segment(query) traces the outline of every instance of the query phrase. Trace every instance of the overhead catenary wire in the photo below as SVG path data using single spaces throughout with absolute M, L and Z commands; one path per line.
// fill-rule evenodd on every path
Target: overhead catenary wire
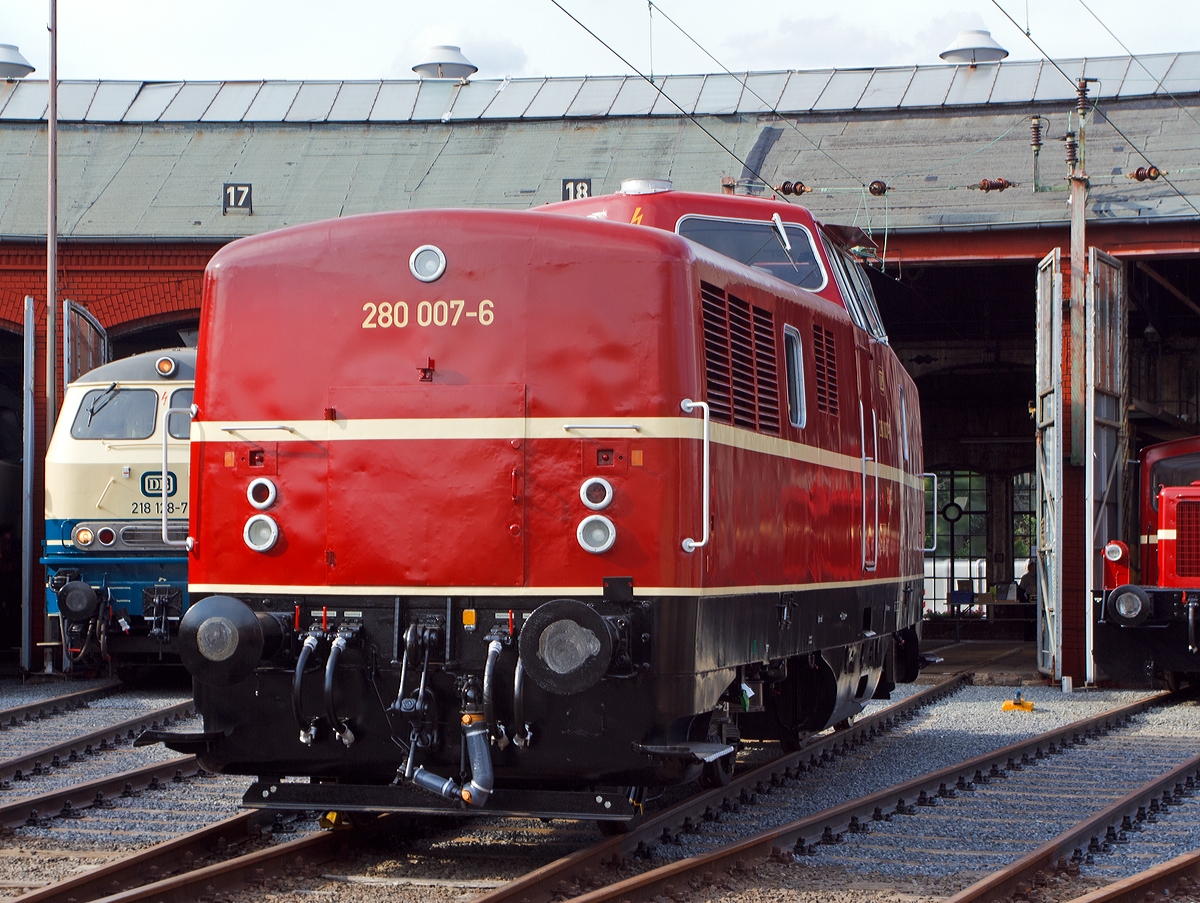
M 752 89 L 747 80 L 740 77 L 729 69 L 671 17 L 651 0 L 648 0 L 650 7 L 656 10 L 686 38 L 728 75 L 738 81 L 744 89 L 769 108 L 771 114 L 778 116 L 815 149 L 845 173 L 861 185 L 866 186 L 866 181 L 853 172 L 803 132 L 796 124 L 779 113 L 777 104 L 772 104 Z
M 1149 77 L 1155 81 L 1156 90 L 1160 90 L 1174 101 L 1181 111 L 1199 127 L 1200 123 L 1173 93 L 1164 87 L 1166 71 L 1161 78 L 1157 78 L 1108 26 L 1091 8 L 1084 0 L 1078 0 L 1084 8 L 1097 22 L 1129 55 L 1132 61 L 1136 63 Z
M 702 124 L 698 120 L 693 114 L 687 111 L 652 80 L 643 73 L 609 44 L 568 10 L 557 0 L 549 1 L 559 9 L 638 76 L 649 84 L 668 102 L 735 160 L 742 165 L 743 169 L 773 192 L 775 188 L 768 182 L 742 158 Z M 786 202 L 791 203 L 790 199 L 783 197 Z
M 1100 110 L 1097 99 L 1090 100 L 1092 111 L 1101 114 L 1105 120 L 1147 164 L 1163 173 L 1162 167 L 1158 167 L 1140 147 L 1105 113 Z M 1049 56 L 1033 37 L 1030 33 L 1027 38 L 1044 58 L 1048 62 L 1073 86 L 1077 84 L 1077 80 L 1068 75 L 1056 61 Z M 1170 180 L 1167 175 L 1163 174 L 1159 177 L 1194 211 L 1200 216 L 1200 210 L 1184 192 Z M 994 6 L 1015 26 L 1020 29 L 1019 25 L 997 0 L 991 0 Z

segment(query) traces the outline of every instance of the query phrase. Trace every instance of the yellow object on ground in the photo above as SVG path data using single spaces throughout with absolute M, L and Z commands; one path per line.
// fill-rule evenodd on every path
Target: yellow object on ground
M 1023 699 L 1019 690 L 1012 700 L 1005 700 L 1002 705 L 1002 711 L 1021 711 L 1030 712 L 1034 710 L 1034 703 Z

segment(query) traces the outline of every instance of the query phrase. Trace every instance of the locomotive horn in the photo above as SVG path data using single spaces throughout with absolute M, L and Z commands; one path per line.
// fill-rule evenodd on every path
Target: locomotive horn
M 181 660 L 190 673 L 200 682 L 213 686 L 230 686 L 248 678 L 266 651 L 270 655 L 277 649 L 282 638 L 281 624 L 269 614 L 253 612 L 246 604 L 231 596 L 215 595 L 206 598 L 190 606 L 179 626 L 178 645 Z
M 545 603 L 536 609 L 525 623 L 519 637 L 520 656 L 524 669 L 533 681 L 544 690 L 559 695 L 579 693 L 595 685 L 609 669 L 614 647 L 614 629 L 608 621 L 589 606 L 573 599 L 559 599 Z

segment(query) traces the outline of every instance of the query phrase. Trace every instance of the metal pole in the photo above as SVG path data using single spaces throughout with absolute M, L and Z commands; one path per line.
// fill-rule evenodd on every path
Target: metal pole
M 47 222 L 47 294 L 46 379 L 47 421 L 46 436 L 47 444 L 53 432 L 57 413 L 56 394 L 56 364 L 57 260 L 57 63 L 56 40 L 56 0 L 49 0 L 49 22 L 48 27 L 50 36 L 48 130 L 48 199 Z
M 33 297 L 26 295 L 25 300 L 24 324 L 23 415 L 22 498 L 21 666 L 27 672 L 32 670 L 33 662 L 32 599 L 33 555 L 33 496 L 35 453 L 34 449 L 36 320 Z
M 64 397 L 72 375 L 72 366 L 70 342 L 71 322 L 70 312 L 72 303 L 69 298 L 64 298 L 61 325 L 62 340 Z

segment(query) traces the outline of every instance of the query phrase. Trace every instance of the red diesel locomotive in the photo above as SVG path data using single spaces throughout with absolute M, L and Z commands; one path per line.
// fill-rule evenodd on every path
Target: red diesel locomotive
M 1140 580 L 1132 585 L 1130 554 L 1125 542 L 1112 541 L 1104 547 L 1104 603 L 1096 608 L 1095 657 L 1104 675 L 1125 684 L 1141 684 L 1161 680 L 1174 688 L 1186 680 L 1200 680 L 1200 535 L 1200 437 L 1189 437 L 1145 447 L 1140 456 L 1139 526 Z
M 866 700 L 916 676 L 925 506 L 917 391 L 887 343 L 866 275 L 845 246 L 852 233 L 823 228 L 803 208 L 765 199 L 675 192 L 655 183 L 631 183 L 621 194 L 525 211 L 429 210 L 346 217 L 237 241 L 215 255 L 206 271 L 192 438 L 191 605 L 179 637 L 204 723 L 201 734 L 148 734 L 219 772 L 258 775 L 244 802 L 279 808 L 505 812 L 618 820 L 632 816 L 644 788 L 691 780 L 726 781 L 739 737 L 778 739 L 786 745 L 857 713 Z

